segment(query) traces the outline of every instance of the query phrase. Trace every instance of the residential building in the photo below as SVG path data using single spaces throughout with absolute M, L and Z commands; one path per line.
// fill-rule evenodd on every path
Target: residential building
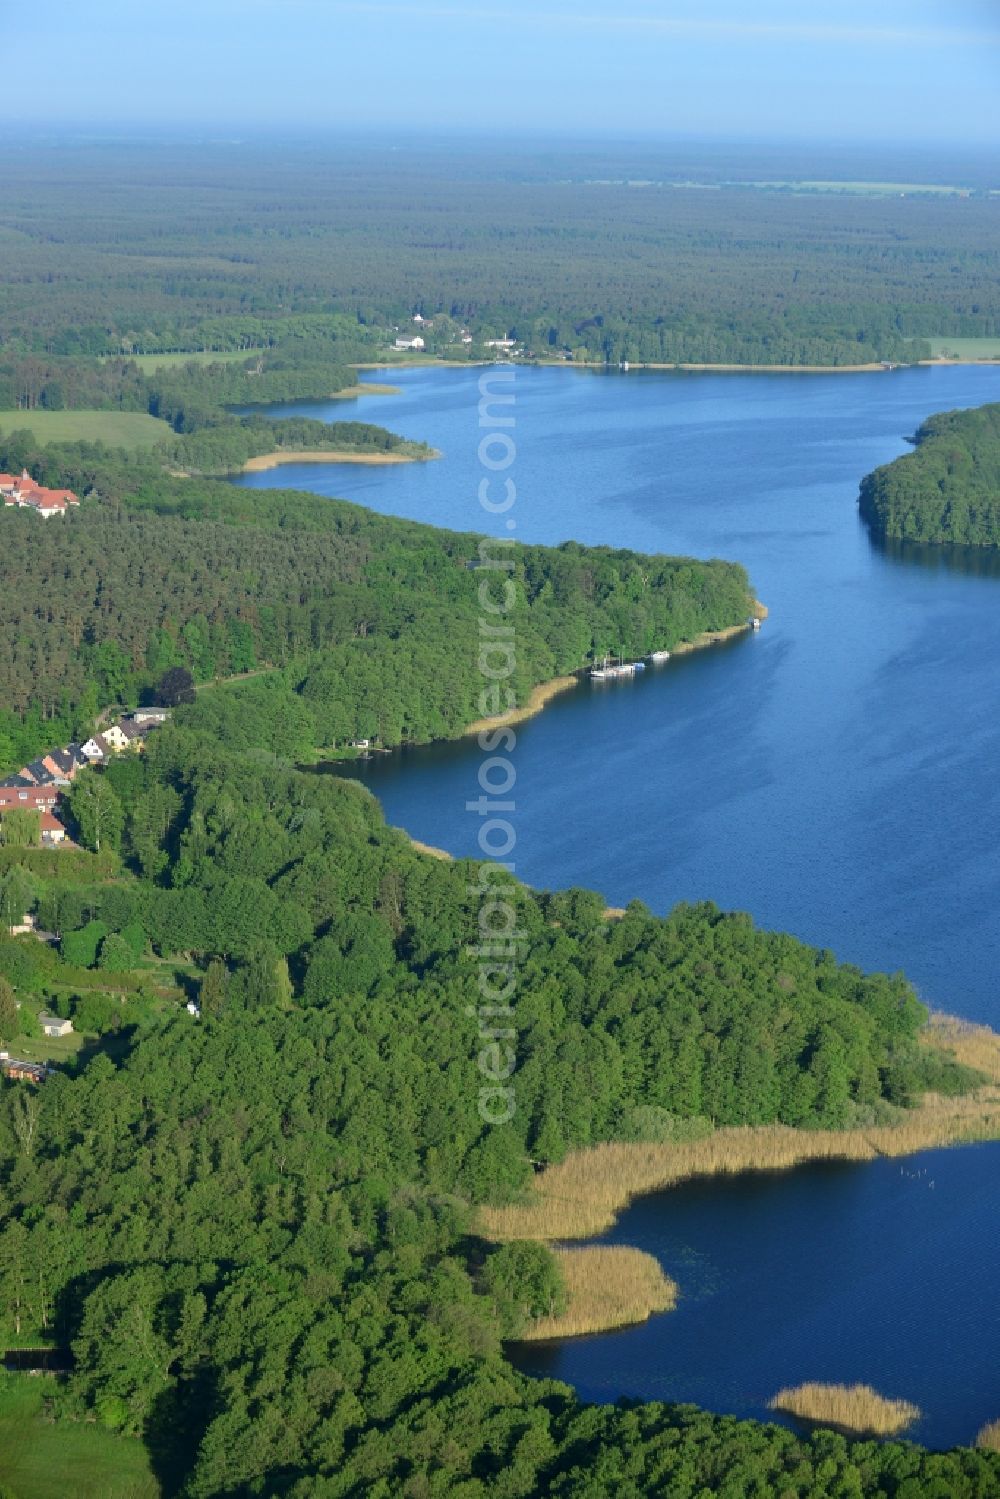
M 109 758 L 114 751 L 106 739 L 102 734 L 98 734 L 85 741 L 79 748 L 87 763 L 99 763 Z
M 41 758 L 31 761 L 22 771 L 22 775 L 30 776 L 31 780 L 38 786 L 52 784 L 56 778 L 46 766 Z
M 419 335 L 413 336 L 402 336 L 396 338 L 394 347 L 398 351 L 406 350 L 421 351 L 425 349 L 425 340 Z
M 38 1017 L 44 1036 L 53 1038 L 62 1037 L 73 1033 L 73 1026 L 71 1021 L 42 1011 Z
M 80 505 L 76 494 L 68 489 L 52 489 L 36 483 L 25 468 L 20 477 L 0 473 L 0 495 L 5 506 L 14 506 L 33 509 L 44 518 L 65 514 L 68 508 Z
M 150 731 L 159 726 L 155 724 L 140 724 L 126 718 L 115 726 L 123 738 L 125 747 L 131 746 L 140 751 L 144 748 L 144 741 Z
M 0 786 L 0 812 L 14 808 L 34 810 L 53 810 L 61 799 L 62 793 L 58 786 L 49 784 L 43 786 L 33 785 L 14 786 L 6 783 Z
M 47 808 L 40 811 L 41 837 L 42 845 L 48 847 L 58 846 L 66 841 L 68 836 L 65 826 Z
M 117 723 L 113 723 L 102 731 L 101 737 L 114 751 L 119 752 L 123 750 L 128 746 L 129 740 L 121 725 Z
M 139 725 L 161 725 L 169 720 L 172 711 L 165 707 L 148 707 L 146 708 L 138 708 L 126 716 L 124 721 L 131 721 Z
M 22 1080 L 40 1083 L 49 1075 L 50 1069 L 42 1064 L 11 1058 L 7 1056 L 0 1056 L 0 1070 L 6 1078 L 13 1080 Z

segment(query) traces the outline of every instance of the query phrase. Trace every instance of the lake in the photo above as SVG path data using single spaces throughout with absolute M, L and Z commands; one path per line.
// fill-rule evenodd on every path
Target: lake
M 517 370 L 517 535 L 536 542 L 580 541 L 741 560 L 771 614 L 760 634 L 673 661 L 628 683 L 582 685 L 518 731 L 517 872 L 536 887 L 590 886 L 619 906 L 638 896 L 660 913 L 680 900 L 712 899 L 871 969 L 904 969 L 928 1004 L 983 1021 L 1000 1021 L 1000 860 L 995 853 L 1000 816 L 1000 556 L 950 555 L 874 546 L 856 512 L 858 482 L 867 471 L 907 450 L 906 438 L 932 412 L 1000 398 L 1000 368 L 968 367 L 857 375 L 600 374 L 558 369 Z M 480 528 L 476 368 L 375 371 L 402 386 L 402 395 L 279 408 L 332 419 L 362 416 L 442 449 L 439 462 L 379 468 L 298 464 L 240 478 L 243 485 L 306 488 L 452 528 Z M 480 756 L 469 741 L 378 758 L 357 770 L 381 799 L 391 822 L 454 854 L 474 854 L 479 820 L 466 811 Z
M 924 1416 L 904 1434 L 936 1448 L 971 1443 L 980 1427 L 1000 1415 L 1000 1380 L 997 1375 L 1000 1290 L 994 1270 L 1000 1215 L 1000 1145 L 993 1142 L 864 1164 L 826 1162 L 775 1172 L 694 1181 L 636 1200 L 599 1242 L 635 1245 L 655 1255 L 681 1288 L 677 1308 L 640 1326 L 551 1344 L 522 1344 L 509 1351 L 521 1371 L 571 1382 L 585 1398 L 606 1402 L 623 1395 L 700 1404 L 717 1411 L 774 1420 L 766 1402 L 783 1386 L 814 1380 L 842 1383 L 868 1382 L 887 1395 L 912 1399 Z
M 517 537 L 537 542 L 579 541 L 742 561 L 771 613 L 760 634 L 679 658 L 626 683 L 581 684 L 517 731 L 517 873 L 536 887 L 593 886 L 618 906 L 637 896 L 661 913 L 680 900 L 714 899 L 869 969 L 905 970 L 928 1005 L 1000 1024 L 1000 860 L 996 851 L 1000 818 L 1000 556 L 873 544 L 856 511 L 862 475 L 907 450 L 907 438 L 930 413 L 1000 399 L 1000 368 L 970 367 L 855 375 L 733 375 L 519 369 L 516 375 Z M 758 1415 L 777 1386 L 807 1378 L 860 1379 L 917 1401 L 928 1414 L 914 1434 L 936 1446 L 971 1439 L 980 1424 L 1000 1415 L 995 1363 L 1000 1303 L 989 1276 L 998 1232 L 1000 1146 L 985 1145 L 899 1162 L 803 1167 L 791 1173 L 694 1183 L 634 1203 L 608 1237 L 656 1252 L 682 1287 L 679 1309 L 640 1328 L 518 1353 L 520 1366 L 569 1380 L 586 1396 L 691 1399 L 716 1409 Z M 477 369 L 396 369 L 372 374 L 400 385 L 399 395 L 288 406 L 281 413 L 371 420 L 442 449 L 441 461 L 400 467 L 292 466 L 240 478 L 245 485 L 306 488 L 454 529 L 481 529 Z M 464 809 L 477 789 L 478 749 L 469 741 L 384 756 L 357 768 L 396 825 L 455 854 L 475 854 L 478 820 Z

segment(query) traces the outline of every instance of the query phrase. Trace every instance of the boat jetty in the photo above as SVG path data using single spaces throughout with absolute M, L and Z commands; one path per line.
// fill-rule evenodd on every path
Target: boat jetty
M 599 681 L 629 678 L 646 670 L 647 660 L 625 661 L 623 657 L 613 657 L 606 655 L 603 659 L 592 666 L 589 673 L 591 679 Z M 651 652 L 648 659 L 654 664 L 661 664 L 670 659 L 670 650 L 660 650 Z
M 590 671 L 591 679 L 600 681 L 632 677 L 644 663 L 626 662 L 621 657 L 610 657 L 606 655 L 600 663 L 593 666 Z

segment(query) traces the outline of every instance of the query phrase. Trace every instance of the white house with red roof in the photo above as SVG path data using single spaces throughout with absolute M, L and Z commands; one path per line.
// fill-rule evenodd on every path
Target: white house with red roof
M 53 515 L 64 515 L 69 508 L 78 506 L 80 502 L 76 494 L 70 489 L 52 489 L 36 483 L 25 468 L 20 477 L 0 473 L 0 495 L 5 505 L 33 509 L 45 519 Z

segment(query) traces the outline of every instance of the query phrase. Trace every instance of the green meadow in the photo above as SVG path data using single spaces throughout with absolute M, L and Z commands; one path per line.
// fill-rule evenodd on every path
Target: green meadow
M 210 351 L 137 354 L 126 356 L 145 373 L 150 373 L 156 369 L 178 367 L 192 362 L 200 365 L 236 361 L 244 361 L 253 355 L 254 350 L 215 352 Z
M 0 409 L 0 433 L 7 434 L 20 430 L 30 430 L 39 443 L 53 442 L 100 441 L 112 446 L 130 449 L 148 448 L 172 435 L 168 423 L 144 413 L 108 410 L 68 410 L 64 411 Z
M 66 1499 L 70 1496 L 88 1496 L 92 1499 L 157 1499 L 162 1490 L 150 1467 L 148 1455 L 141 1441 L 116 1435 L 93 1424 L 64 1421 L 52 1422 L 44 1413 L 45 1397 L 55 1390 L 55 1380 L 50 1376 L 8 1375 L 0 1375 L 0 1483 L 19 1499 Z
M 1000 335 L 989 337 L 958 337 L 952 336 L 927 338 L 935 357 L 952 357 L 962 360 L 989 359 L 1000 359 Z

